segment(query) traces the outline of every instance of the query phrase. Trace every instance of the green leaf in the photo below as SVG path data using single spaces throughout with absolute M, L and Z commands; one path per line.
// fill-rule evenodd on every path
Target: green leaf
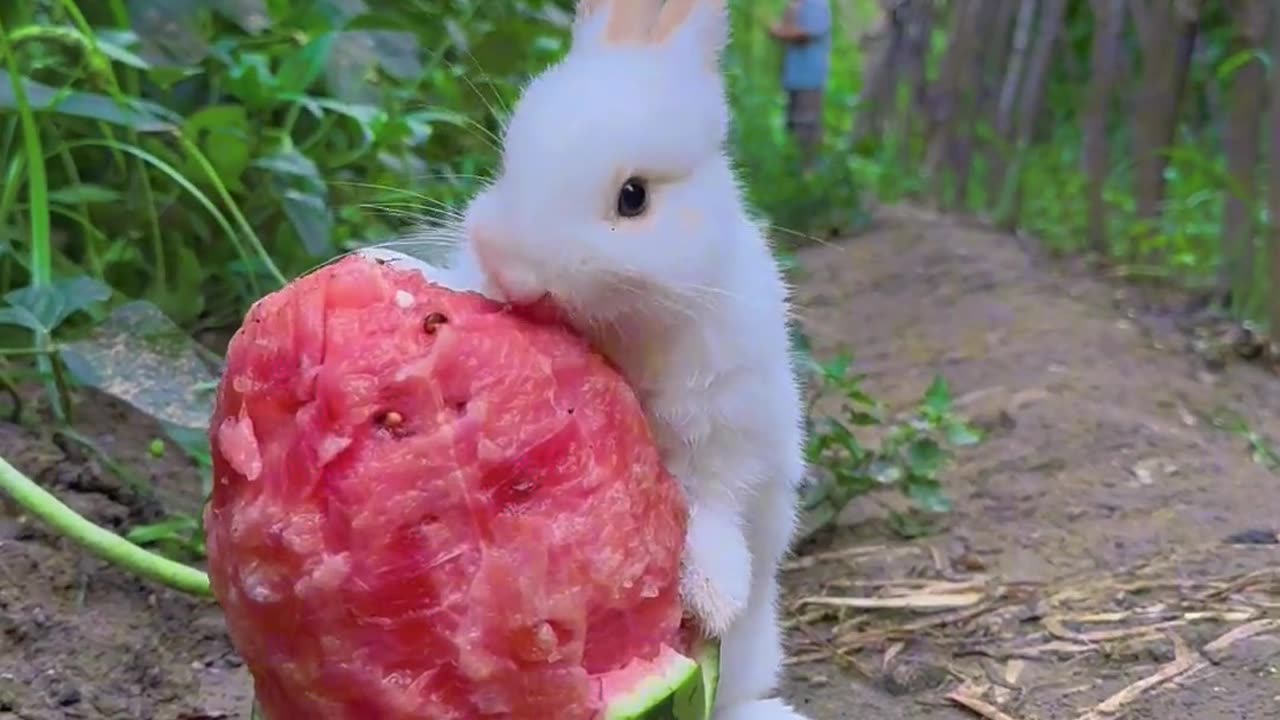
M 982 441 L 982 434 L 976 429 L 963 422 L 956 421 L 949 423 L 946 428 L 947 439 L 950 444 L 960 447 L 966 447 L 976 445 Z
M 949 411 L 952 405 L 952 397 L 949 384 L 944 376 L 937 374 L 924 395 L 924 406 L 936 414 L 943 414 Z
M 89 309 L 109 299 L 112 293 L 110 288 L 89 276 L 78 276 L 71 278 L 61 278 L 48 285 L 29 286 L 8 292 L 4 297 L 13 308 L 23 311 L 40 324 L 45 332 L 52 333 L 75 313 Z
M 849 377 L 842 381 L 840 389 L 843 394 L 846 401 L 850 403 L 855 403 L 866 407 L 877 413 L 880 411 L 880 403 L 858 387 L 863 378 L 862 376 Z
M 214 10 L 227 19 L 233 22 L 249 35 L 258 35 L 272 27 L 272 19 L 268 10 L 265 0 L 212 0 L 212 6 Z
M 51 202 L 69 205 L 92 204 L 101 204 L 117 202 L 123 197 L 117 190 L 103 186 L 89 183 L 83 183 L 53 190 L 48 194 Z
M 437 124 L 446 124 L 461 128 L 468 128 L 473 120 L 464 113 L 442 108 L 431 108 L 433 109 L 415 111 L 407 114 L 406 117 L 415 123 L 424 125 Z
M 826 428 L 824 433 L 825 439 L 830 445 L 845 450 L 856 457 L 861 448 L 860 444 L 849 428 L 833 419 L 828 418 Z
M 222 182 L 231 190 L 242 189 L 241 178 L 250 162 L 253 150 L 251 135 L 252 130 L 247 110 L 243 105 L 215 105 L 196 111 L 183 124 L 183 134 L 198 146 L 203 154 L 213 166 Z M 196 161 L 188 157 L 185 167 L 187 177 L 202 178 L 204 174 Z
M 126 535 L 126 539 L 136 544 L 143 545 L 149 545 L 163 540 L 184 539 L 198 527 L 193 517 L 179 516 L 173 518 L 153 524 L 138 526 L 130 530 Z
M 201 16 L 207 9 L 209 0 L 127 0 L 128 14 L 133 28 L 141 42 L 140 55 L 154 65 L 179 66 L 190 66 L 199 63 L 207 57 L 210 47 L 202 34 L 200 26 Z
M 162 286 L 157 276 L 153 285 L 149 287 L 146 295 L 165 315 L 179 324 L 188 324 L 197 320 L 205 308 L 205 297 L 203 293 L 190 291 L 200 287 L 207 269 L 189 245 L 173 243 L 163 249 L 167 262 L 167 272 Z
M 22 327 L 30 330 L 34 333 L 46 333 L 47 329 L 42 322 L 28 311 L 22 308 L 0 308 L 0 324 Z
M 266 170 L 287 180 L 302 180 L 306 188 L 321 194 L 326 188 L 322 173 L 315 162 L 292 146 L 285 146 L 270 154 L 258 158 L 253 161 L 253 166 Z
M 110 266 L 114 264 L 125 265 L 133 265 L 145 262 L 143 256 L 137 245 L 129 240 L 121 238 L 112 242 L 102 254 L 101 259 L 104 266 Z
M 922 437 L 916 439 L 909 444 L 907 450 L 907 461 L 913 475 L 920 477 L 931 478 L 935 477 L 942 465 L 945 458 L 945 454 L 942 448 L 932 437 Z
M 325 89 L 328 95 L 341 102 L 373 104 L 378 101 L 382 93 L 379 87 L 367 81 L 376 73 L 378 65 L 376 40 L 371 32 L 338 32 L 325 69 Z
M 153 65 L 134 52 L 134 48 L 138 47 L 139 41 L 136 33 L 127 30 L 99 29 L 95 35 L 95 40 L 102 53 L 112 60 L 135 69 L 146 71 L 152 69 Z
M 302 104 L 315 114 L 320 115 L 325 110 L 349 118 L 356 123 L 363 137 L 363 143 L 367 145 L 372 144 L 377 136 L 377 130 L 385 121 L 386 111 L 374 105 L 350 103 L 324 98 L 306 96 L 289 98 Z
M 285 190 L 283 198 L 284 210 L 304 247 L 313 257 L 327 257 L 334 253 L 333 232 L 333 215 L 323 197 L 305 193 L 293 189 Z
M 159 105 L 136 99 L 120 102 L 106 95 L 67 89 L 60 89 L 23 77 L 21 81 L 29 104 L 33 111 L 54 113 L 104 122 L 146 133 L 173 131 L 180 121 L 179 117 Z M 18 105 L 11 83 L 0 83 L 0 112 L 17 111 Z
M 155 306 L 145 301 L 134 301 L 119 307 L 83 339 L 65 345 L 62 354 L 64 362 L 79 382 L 107 393 L 162 421 L 183 427 L 205 429 L 212 411 L 212 398 L 199 388 L 217 381 L 197 344 Z
M 281 93 L 300 94 L 305 93 L 323 72 L 335 40 L 335 34 L 331 32 L 321 34 L 287 57 L 282 64 L 277 74 L 277 85 Z
M 898 485 L 905 478 L 905 473 L 903 469 L 899 464 L 883 459 L 878 459 L 872 463 L 868 469 L 871 477 L 876 483 L 886 486 Z
M 278 96 L 276 78 L 272 72 L 268 56 L 260 53 L 245 52 L 236 54 L 236 63 L 231 67 L 227 77 L 227 88 L 231 94 L 238 98 L 251 108 L 258 109 L 268 107 L 284 99 Z
M 1271 59 L 1267 53 L 1259 49 L 1251 48 L 1239 51 L 1231 55 L 1220 63 L 1215 73 L 1218 80 L 1223 81 L 1227 80 L 1250 62 L 1256 60 L 1270 69 Z
M 949 512 L 952 506 L 950 501 L 942 491 L 940 484 L 933 482 L 913 482 L 907 489 L 908 496 L 918 507 L 927 512 L 939 514 Z
M 852 363 L 852 356 L 847 354 L 841 354 L 821 365 L 821 370 L 825 378 L 833 382 L 843 379 L 847 373 Z
M 181 553 L 203 557 L 207 551 L 203 531 L 199 519 L 183 513 L 160 522 L 136 527 L 126 534 L 126 539 L 138 545 L 155 546 L 162 551 L 176 549 Z
M 320 170 L 312 160 L 292 146 L 285 146 L 270 155 L 255 160 L 253 164 L 272 173 L 283 184 L 282 197 L 283 208 L 292 227 L 308 253 L 315 257 L 327 256 L 335 251 L 333 234 L 334 222 L 333 213 L 327 202 L 327 188 Z
M 874 414 L 859 410 L 851 409 L 846 412 L 845 417 L 848 422 L 856 426 L 865 427 L 880 425 L 882 421 L 880 417 Z

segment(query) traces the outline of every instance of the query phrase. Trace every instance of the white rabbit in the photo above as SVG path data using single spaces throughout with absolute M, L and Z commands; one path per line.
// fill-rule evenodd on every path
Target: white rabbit
M 724 152 L 730 116 L 718 59 L 729 34 L 726 0 L 580 0 L 571 49 L 563 61 L 534 78 L 524 91 L 505 130 L 500 174 L 468 205 L 460 244 L 447 266 L 435 267 L 386 249 L 366 254 L 414 263 L 433 280 L 458 290 L 475 290 L 513 304 L 532 304 L 549 297 L 588 338 L 620 367 L 642 401 L 668 469 L 684 484 L 692 507 L 682 580 L 682 599 L 708 633 L 721 637 L 723 662 L 716 720 L 780 720 L 803 717 L 771 695 L 779 679 L 784 650 L 777 616 L 777 569 L 793 538 L 798 487 L 804 476 L 802 401 L 788 335 L 788 290 L 764 233 L 745 207 L 731 162 Z

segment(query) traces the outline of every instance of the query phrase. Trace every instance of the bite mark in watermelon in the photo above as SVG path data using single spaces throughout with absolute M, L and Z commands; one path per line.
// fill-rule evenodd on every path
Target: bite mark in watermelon
M 227 616 L 230 636 L 253 675 L 258 703 L 266 719 L 608 720 L 709 717 L 716 684 L 718 652 L 683 624 L 677 582 L 688 511 L 679 487 L 663 468 L 638 402 L 620 375 L 568 329 L 515 316 L 491 300 L 430 285 L 419 273 L 352 256 L 298 280 L 255 304 L 230 346 L 210 428 L 215 480 L 205 524 L 212 587 Z

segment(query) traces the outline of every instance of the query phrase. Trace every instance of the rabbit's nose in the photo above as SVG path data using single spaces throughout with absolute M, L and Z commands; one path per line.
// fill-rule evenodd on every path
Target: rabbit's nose
M 489 276 L 495 287 L 502 296 L 503 300 L 509 304 L 521 306 L 532 305 L 544 299 L 548 294 L 547 290 L 538 282 L 533 274 L 518 268 L 508 268 L 504 267 L 488 271 Z
M 483 230 L 472 230 L 471 239 L 476 257 L 485 275 L 502 301 L 514 305 L 530 305 L 539 301 L 547 294 L 547 290 L 534 271 L 521 261 L 514 259 L 512 255 L 495 247 L 494 236 Z

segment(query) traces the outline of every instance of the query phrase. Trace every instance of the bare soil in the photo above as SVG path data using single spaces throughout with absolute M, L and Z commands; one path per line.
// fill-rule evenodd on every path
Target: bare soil
M 1191 720 L 1262 720 L 1280 715 L 1280 477 L 1253 458 L 1249 441 L 1216 426 L 1213 418 L 1236 412 L 1261 439 L 1280 438 L 1280 384 L 1272 374 L 1240 362 L 1220 368 L 1191 351 L 1166 298 L 1100 281 L 1075 267 L 1041 258 L 1020 239 L 912 209 L 882 211 L 875 231 L 845 244 L 815 248 L 801 257 L 810 279 L 799 289 L 804 321 L 820 354 L 852 349 L 875 394 L 900 407 L 917 399 L 938 371 L 951 380 L 959 410 L 988 431 L 985 443 L 962 454 L 947 483 L 956 505 L 941 532 L 910 542 L 895 540 L 885 526 L 885 503 L 868 498 L 850 509 L 839 528 L 807 544 L 788 573 L 794 657 L 787 691 L 815 718 L 953 719 L 1184 718 Z M 860 599 L 863 607 L 838 609 L 814 600 Z M 886 608 L 865 609 L 867 598 L 878 598 Z
M 961 455 L 947 482 L 956 507 L 935 534 L 904 541 L 885 522 L 894 497 L 859 500 L 837 527 L 806 542 L 786 572 L 792 654 L 786 692 L 814 720 L 1186 718 L 1197 720 L 1259 720 L 1280 717 L 1280 477 L 1253 458 L 1249 442 L 1212 422 L 1225 411 L 1238 412 L 1261 438 L 1280 437 L 1280 382 L 1258 368 L 1236 363 L 1215 370 L 1192 352 L 1169 314 L 1148 306 L 1141 295 L 1030 253 L 1017 238 L 909 209 L 883 210 L 871 232 L 842 244 L 816 247 L 801 256 L 810 276 L 800 289 L 803 318 L 821 354 L 853 349 L 874 393 L 900 408 L 917 398 L 937 371 L 950 378 L 960 411 L 989 431 L 987 441 Z M 76 550 L 0 501 L 0 720 L 72 718 L 203 720 L 248 718 L 249 680 L 227 641 L 217 607 L 143 583 Z M 199 480 L 174 448 L 158 459 L 145 450 L 158 431 L 119 403 L 96 397 L 81 403 L 77 427 L 118 463 L 159 489 L 155 496 L 134 490 L 81 445 L 0 422 L 0 454 L 96 521 L 116 529 L 161 517 L 167 509 L 196 510 Z

